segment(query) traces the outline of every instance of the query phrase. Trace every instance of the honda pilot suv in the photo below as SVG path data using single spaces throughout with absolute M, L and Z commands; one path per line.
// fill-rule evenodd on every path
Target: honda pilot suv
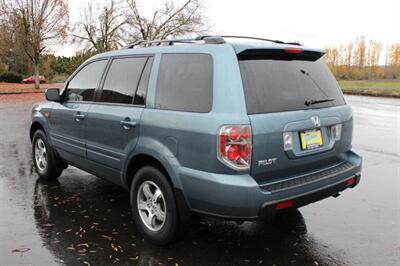
M 252 220 L 271 216 L 278 212 L 295 208 L 332 196 L 337 196 L 342 191 L 359 183 L 362 159 L 352 149 L 353 115 L 350 107 L 345 101 L 337 82 L 322 59 L 323 51 L 304 47 L 297 44 L 265 39 L 251 38 L 245 42 L 227 42 L 228 36 L 202 36 L 194 39 L 142 41 L 119 50 L 96 55 L 85 62 L 69 78 L 62 89 L 48 89 L 45 94 L 47 101 L 33 105 L 30 135 L 32 141 L 34 164 L 39 176 L 45 179 L 57 178 L 68 165 L 76 167 L 117 184 L 129 190 L 134 222 L 143 236 L 151 242 L 162 245 L 171 242 L 180 228 L 195 214 L 235 220 Z

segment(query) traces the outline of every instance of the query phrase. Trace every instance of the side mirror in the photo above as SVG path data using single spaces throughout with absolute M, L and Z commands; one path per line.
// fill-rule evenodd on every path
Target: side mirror
M 59 95 L 60 91 L 58 88 L 50 88 L 46 90 L 45 93 L 46 100 L 56 102 L 60 102 L 61 100 L 60 93 Z

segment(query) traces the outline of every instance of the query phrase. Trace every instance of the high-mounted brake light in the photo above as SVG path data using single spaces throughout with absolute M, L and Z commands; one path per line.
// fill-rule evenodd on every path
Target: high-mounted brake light
M 250 125 L 239 125 L 235 126 L 224 126 L 220 129 L 218 139 L 218 158 L 224 163 L 230 167 L 237 170 L 244 170 L 250 168 L 252 147 L 251 138 L 251 130 Z
M 304 50 L 300 48 L 286 48 L 283 50 L 287 53 L 295 54 L 299 54 L 303 52 Z

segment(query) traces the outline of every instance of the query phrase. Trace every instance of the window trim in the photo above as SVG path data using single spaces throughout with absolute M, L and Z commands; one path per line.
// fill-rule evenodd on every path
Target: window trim
M 93 103 L 95 100 L 97 92 L 102 81 L 106 70 L 107 69 L 110 62 L 110 57 L 103 57 L 101 58 L 97 58 L 86 62 L 79 66 L 75 71 L 68 79 L 61 93 L 62 97 L 62 103 Z M 100 61 L 106 61 L 106 65 L 103 71 L 98 84 L 94 91 L 93 96 L 91 101 L 70 101 L 66 100 L 66 94 L 68 90 L 68 87 L 72 79 L 74 79 L 77 74 L 84 68 L 90 64 Z
M 131 104 L 119 103 L 105 102 L 101 102 L 100 99 L 104 86 L 105 82 L 113 61 L 117 59 L 136 58 L 146 58 L 146 60 L 143 68 L 140 74 L 139 78 L 134 94 L 135 96 L 142 79 L 143 74 L 149 61 L 149 58 L 153 58 L 153 62 L 151 67 L 153 67 L 154 59 L 154 54 L 137 54 L 133 55 L 123 55 L 111 56 L 103 74 L 101 81 L 95 93 L 93 103 L 97 105 L 123 106 L 127 107 L 127 106 L 131 107 L 144 108 L 146 107 L 146 103 L 143 105 L 133 104 L 134 98 L 133 96 L 132 102 Z M 150 74 L 149 78 L 150 80 L 151 72 L 151 68 L 150 70 Z
M 171 53 L 167 52 L 165 53 L 161 53 L 160 56 L 160 60 L 158 64 L 158 69 L 156 82 L 155 86 L 154 105 L 153 109 L 165 111 L 180 112 L 190 113 L 203 114 L 207 114 L 212 112 L 214 105 L 214 87 L 215 79 L 214 81 L 215 76 L 214 69 L 214 58 L 212 54 L 211 53 L 201 52 L 173 52 Z M 159 79 L 160 75 L 159 74 L 161 69 L 161 65 L 163 57 L 163 55 L 206 55 L 210 57 L 211 59 L 211 75 L 212 73 L 211 82 L 211 104 L 209 110 L 204 112 L 196 111 L 179 110 L 173 109 L 164 109 L 160 107 L 157 106 L 157 96 Z

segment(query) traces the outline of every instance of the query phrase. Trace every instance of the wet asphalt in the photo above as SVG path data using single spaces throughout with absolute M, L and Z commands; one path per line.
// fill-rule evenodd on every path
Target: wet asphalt
M 283 214 L 267 221 L 237 223 L 211 219 L 201 219 L 192 224 L 184 235 L 176 242 L 167 247 L 159 247 L 146 243 L 140 236 L 132 223 L 128 195 L 126 191 L 106 181 L 71 167 L 66 170 L 57 182 L 46 182 L 39 180 L 33 169 L 28 134 L 30 109 L 34 98 L 21 96 L 22 100 L 14 101 L 0 100 L 0 265 L 316 265 L 400 265 L 400 99 L 389 99 L 353 96 L 346 96 L 347 101 L 353 106 L 355 122 L 354 149 L 363 155 L 364 161 L 361 184 L 354 189 L 344 191 L 340 197 L 327 199 L 292 212 Z

